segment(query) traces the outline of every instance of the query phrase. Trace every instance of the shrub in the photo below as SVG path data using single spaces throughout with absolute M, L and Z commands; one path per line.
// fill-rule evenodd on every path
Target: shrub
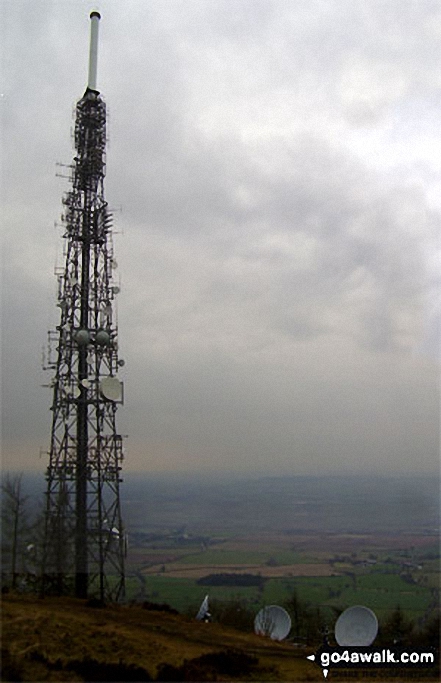
M 86 602 L 86 607 L 94 608 L 96 609 L 100 609 L 105 607 L 105 603 L 104 601 L 100 599 L 95 597 L 90 597 Z
M 117 663 L 100 662 L 90 657 L 86 657 L 81 660 L 73 660 L 69 662 L 66 668 L 74 671 L 81 676 L 88 682 L 120 682 L 124 681 L 131 682 L 144 682 L 153 680 L 148 671 L 141 667 L 130 664 L 126 664 L 121 661 Z
M 210 612 L 215 622 L 240 630 L 248 632 L 253 632 L 254 628 L 255 611 L 249 607 L 244 601 L 240 600 L 222 601 L 212 600 L 210 604 Z
M 177 615 L 179 612 L 166 603 L 157 603 L 146 601 L 144 601 L 141 606 L 144 609 L 152 611 L 159 611 Z
M 380 625 L 376 643 L 378 646 L 395 644 L 400 645 L 410 644 L 414 632 L 415 626 L 413 622 L 405 616 L 400 606 L 397 606 L 395 609 Z
M 223 676 L 226 675 L 233 678 L 244 677 L 258 671 L 259 660 L 255 657 L 238 650 L 228 650 L 224 651 L 209 653 L 190 660 L 185 660 L 181 667 L 176 667 L 169 664 L 163 664 L 159 666 L 156 680 L 161 682 L 184 681 L 218 681 L 218 674 Z
M 16 683 L 18 683 L 24 680 L 23 675 L 22 667 L 19 661 L 10 653 L 9 649 L 2 647 L 1 652 L 1 662 L 2 666 L 1 675 L 1 681 L 10 681 Z
M 291 616 L 292 624 L 291 636 L 297 639 L 304 641 L 309 645 L 320 644 L 323 638 L 323 634 L 326 624 L 324 617 L 319 608 L 313 607 L 306 602 L 300 599 L 295 589 L 291 596 L 284 602 L 284 606 Z

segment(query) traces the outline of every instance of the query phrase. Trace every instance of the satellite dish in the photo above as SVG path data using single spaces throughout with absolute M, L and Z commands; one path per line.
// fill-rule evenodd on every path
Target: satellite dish
M 111 267 L 114 269 L 116 269 L 118 266 L 117 260 L 114 258 L 112 259 L 111 260 Z
M 208 595 L 206 595 L 201 605 L 197 615 L 196 618 L 199 622 L 211 616 L 209 612 L 208 599 Z
M 120 287 L 116 285 L 112 287 L 113 294 L 115 294 L 115 295 L 120 293 Z
M 263 635 L 268 636 L 274 640 L 283 640 L 288 634 L 291 628 L 291 619 L 286 610 L 279 606 L 271 605 L 261 609 L 256 616 L 254 623 L 254 630 L 257 635 Z
M 123 367 L 125 364 L 125 360 L 123 359 L 119 359 L 118 361 L 118 365 L 121 367 Z
M 102 346 L 107 346 L 110 342 L 110 334 L 105 330 L 99 330 L 96 334 L 95 339 L 96 343 Z
M 101 381 L 100 385 L 100 389 L 103 396 L 108 399 L 114 401 L 120 401 L 122 398 L 122 384 L 117 377 L 106 377 Z
M 75 337 L 76 342 L 80 345 L 86 345 L 89 343 L 90 339 L 90 335 L 88 330 L 84 329 L 81 329 L 76 332 Z
M 378 631 L 378 623 L 377 618 L 374 612 L 368 608 L 363 606 L 354 606 L 345 610 L 339 617 L 335 625 L 335 638 L 339 646 L 369 646 L 374 641 Z

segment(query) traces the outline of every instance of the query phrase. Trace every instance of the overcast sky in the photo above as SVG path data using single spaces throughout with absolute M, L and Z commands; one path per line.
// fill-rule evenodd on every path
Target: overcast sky
M 118 307 L 120 357 L 124 358 L 125 405 L 119 411 L 119 430 L 126 434 L 126 470 L 229 472 L 260 474 L 351 473 L 430 473 L 439 471 L 439 345 L 441 240 L 441 5 L 433 0 L 110 0 L 93 3 L 81 0 L 1 0 L 3 79 L 0 96 L 4 153 L 3 178 L 2 432 L 4 468 L 45 470 L 51 424 L 49 376 L 41 371 L 41 352 L 49 330 L 57 324 L 55 264 L 63 265 L 60 217 L 68 181 L 55 176 L 72 160 L 72 109 L 86 88 L 90 10 L 101 10 L 98 85 L 109 111 L 106 198 L 115 212 L 115 253 L 121 285 Z

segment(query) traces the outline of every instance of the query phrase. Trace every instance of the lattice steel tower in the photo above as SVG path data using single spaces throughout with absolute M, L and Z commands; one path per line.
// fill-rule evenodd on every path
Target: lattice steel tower
M 113 278 L 116 265 L 113 253 L 111 218 L 104 196 L 106 133 L 106 106 L 96 87 L 97 52 L 99 12 L 92 12 L 88 87 L 76 107 L 74 141 L 76 153 L 71 166 L 71 187 L 63 199 L 64 250 L 65 260 L 63 272 L 58 273 L 58 305 L 61 310 L 60 323 L 54 332 L 49 332 L 49 356 L 47 367 L 53 370 L 53 417 L 47 474 L 45 529 L 43 560 L 43 592 L 73 593 L 80 598 L 95 596 L 105 599 L 118 599 L 124 596 L 125 535 L 121 517 L 119 489 L 122 457 L 122 438 L 116 427 L 116 409 L 123 399 L 123 387 L 117 372 L 124 362 L 118 359 L 117 328 L 114 312 L 114 299 L 119 290 Z

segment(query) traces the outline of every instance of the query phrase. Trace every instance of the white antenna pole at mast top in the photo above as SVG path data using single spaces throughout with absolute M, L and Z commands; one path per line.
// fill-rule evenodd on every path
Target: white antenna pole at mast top
M 89 64 L 88 88 L 92 90 L 97 90 L 97 73 L 98 51 L 98 40 L 99 22 L 101 15 L 96 10 L 90 13 L 91 24 L 90 41 Z

